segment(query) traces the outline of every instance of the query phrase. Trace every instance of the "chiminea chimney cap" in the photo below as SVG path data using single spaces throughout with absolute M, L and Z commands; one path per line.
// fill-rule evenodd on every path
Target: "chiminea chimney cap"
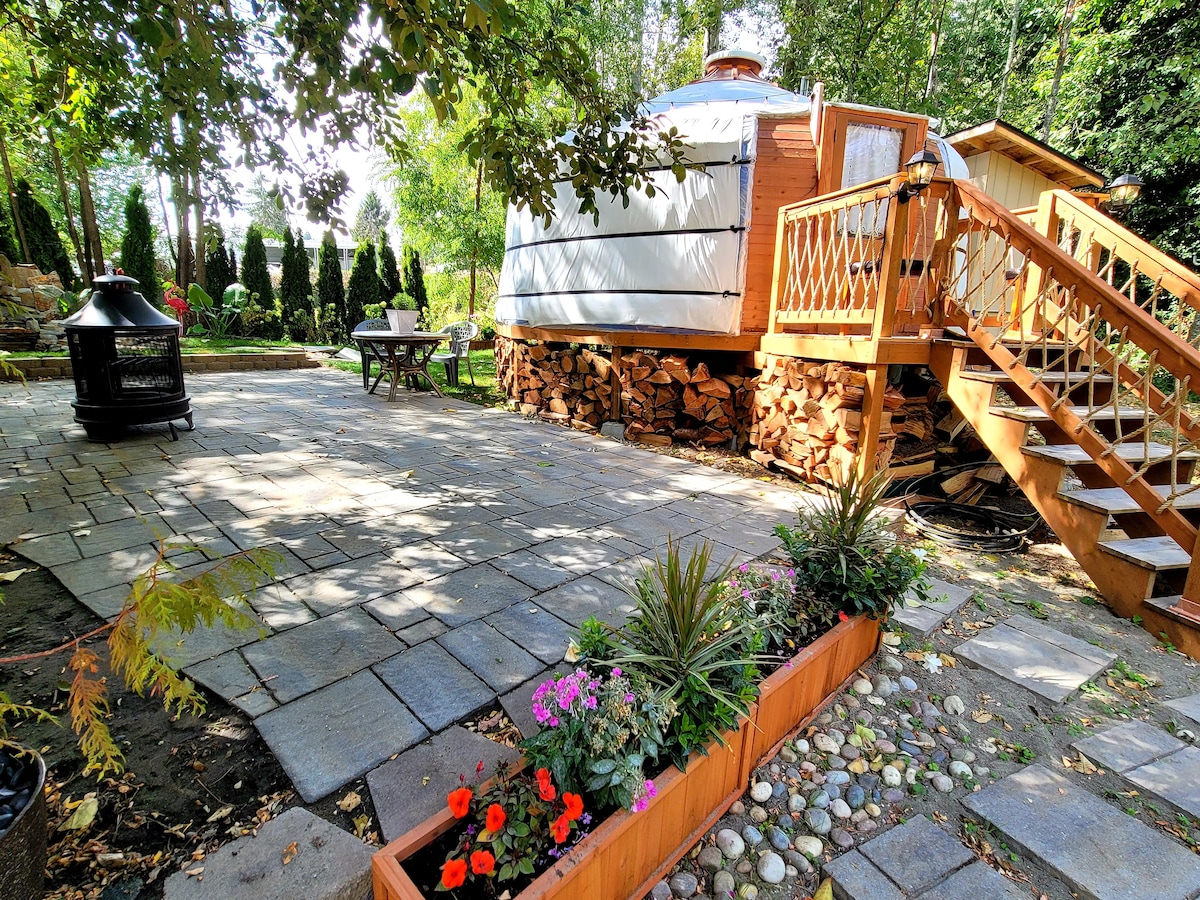
M 86 305 L 63 322 L 69 332 L 72 328 L 141 328 L 178 330 L 179 322 L 154 308 L 135 288 L 139 282 L 127 275 L 103 275 L 93 279 L 93 290 Z
M 124 274 L 107 274 L 95 277 L 92 282 L 93 288 L 123 290 L 131 291 L 140 284 L 136 279 Z

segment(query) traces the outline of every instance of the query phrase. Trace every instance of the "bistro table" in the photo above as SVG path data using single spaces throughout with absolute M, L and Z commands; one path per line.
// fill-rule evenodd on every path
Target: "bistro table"
M 391 380 L 388 401 L 394 400 L 397 388 L 402 379 L 423 377 L 439 397 L 445 397 L 430 375 L 427 368 L 429 360 L 440 343 L 449 339 L 449 334 L 423 332 L 402 333 L 376 330 L 355 331 L 350 336 L 369 351 L 370 356 L 380 363 L 381 369 L 368 392 L 374 393 L 379 383 L 386 374 Z

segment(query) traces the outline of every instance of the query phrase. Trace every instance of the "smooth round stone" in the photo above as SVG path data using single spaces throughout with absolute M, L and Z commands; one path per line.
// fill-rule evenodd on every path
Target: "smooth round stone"
M 848 819 L 852 815 L 852 811 L 847 803 L 842 798 L 838 798 L 831 801 L 829 809 L 830 814 L 840 819 Z
M 979 765 L 974 766 L 974 774 L 978 777 L 982 778 L 990 774 L 990 768 L 985 766 Z
M 898 716 L 897 721 L 898 726 L 902 729 L 911 729 L 913 726 L 913 719 L 911 715 L 907 713 L 903 713 Z
M 840 798 L 842 795 L 842 785 L 832 784 L 827 784 L 824 788 L 825 792 L 831 801 Z
M 882 809 L 875 802 L 869 802 L 864 805 L 863 809 L 870 817 L 875 818 L 879 817 L 882 813 Z
M 810 752 L 810 747 L 809 742 L 805 739 L 798 739 L 794 741 L 795 751 L 799 754 L 803 755 Z
M 861 708 L 861 702 L 853 696 L 848 695 L 841 699 L 847 709 L 857 709 Z
M 780 828 L 773 826 L 767 830 L 767 840 L 776 851 L 783 851 L 789 849 L 789 839 L 787 834 Z
M 893 754 L 897 752 L 896 746 L 892 741 L 885 739 L 880 739 L 875 741 L 874 746 L 874 750 L 887 754 Z
M 920 771 L 916 768 L 908 768 L 905 773 L 905 780 L 908 785 L 915 785 Z
M 651 891 L 650 896 L 651 900 L 669 900 L 672 896 L 672 892 L 668 883 L 664 880 L 655 884 Z
M 782 770 L 780 765 L 777 763 L 772 763 L 769 768 L 769 770 L 772 776 L 777 777 L 779 776 Z
M 965 710 L 965 705 L 961 698 L 956 695 L 949 695 L 943 699 L 943 708 L 945 712 L 951 715 L 959 716 L 963 714 Z
M 934 748 L 937 745 L 930 734 L 924 731 L 918 731 L 916 734 L 916 738 L 915 743 L 924 749 Z
M 840 754 L 832 754 L 828 757 L 827 762 L 831 769 L 836 770 L 843 770 L 846 768 L 847 764 L 846 760 L 841 757 Z
M 763 839 L 763 835 L 761 831 L 753 825 L 746 825 L 742 830 L 741 835 L 748 847 L 755 847 L 762 843 Z
M 774 852 L 767 852 L 760 857 L 757 866 L 757 873 L 762 880 L 769 884 L 780 884 L 786 876 L 786 865 L 781 856 Z
M 756 823 L 761 823 L 766 821 L 769 815 L 763 807 L 756 805 L 751 808 L 748 816 Z
M 818 808 L 811 808 L 805 812 L 805 821 L 811 831 L 818 836 L 823 836 L 829 833 L 832 828 L 832 821 L 829 815 L 824 809 Z
M 845 743 L 846 738 L 845 733 L 837 729 L 831 729 L 827 732 L 827 736 L 839 747 Z
M 772 790 L 771 798 L 777 800 L 786 795 L 787 791 L 787 786 L 784 782 L 780 781 L 774 784 Z
M 859 748 L 848 742 L 841 747 L 839 751 L 840 756 L 849 761 L 857 760 L 861 752 Z
M 940 792 L 945 793 L 949 793 L 953 791 L 954 785 L 953 781 L 947 776 L 937 772 L 930 780 L 934 788 Z
M 800 765 L 800 770 L 803 772 L 814 773 L 817 771 L 817 767 L 815 763 L 806 759 Z
M 930 716 L 936 718 L 941 715 L 941 710 L 930 701 L 922 701 L 920 705 L 922 717 L 928 717 Z
M 670 889 L 673 896 L 681 900 L 685 900 L 695 895 L 698 889 L 698 881 L 695 875 L 686 871 L 680 871 L 671 877 L 669 884 Z
M 898 771 L 903 772 L 907 767 L 907 761 L 904 757 L 899 757 L 890 763 Z
M 888 765 L 883 767 L 880 773 L 883 783 L 889 787 L 899 787 L 902 781 L 902 776 L 900 771 L 893 766 Z
M 751 787 L 750 794 L 752 800 L 757 803 L 762 803 L 771 798 L 773 787 L 771 782 L 761 781 L 756 783 Z
M 731 815 L 737 816 L 741 816 L 745 814 L 745 804 L 740 800 L 736 800 L 731 806 L 729 811 Z
M 796 752 L 790 747 L 785 744 L 780 750 L 779 757 L 785 764 L 794 764 L 798 758 Z
M 885 653 L 880 661 L 880 668 L 883 672 L 891 674 L 897 674 L 903 671 L 903 664 L 897 657 Z
M 864 678 L 857 678 L 852 685 L 852 689 L 858 694 L 862 696 L 867 696 L 873 694 L 873 687 L 871 682 Z
M 910 727 L 902 727 L 899 733 L 899 735 L 902 741 L 915 742 L 916 738 L 915 732 Z
M 901 802 L 905 799 L 905 793 L 897 787 L 898 788 L 889 788 L 883 792 L 882 799 L 886 802 L 893 804 Z
M 842 785 L 850 783 L 851 779 L 850 775 L 843 771 L 832 771 L 826 774 L 826 783 L 837 785 Z
M 914 757 L 920 755 L 921 749 L 919 746 L 911 742 L 901 740 L 899 747 L 900 750 Z
M 715 872 L 723 867 L 724 863 L 724 856 L 721 850 L 715 846 L 705 846 L 701 851 L 698 857 L 697 861 L 701 868 L 710 872 Z
M 819 732 L 813 736 L 813 745 L 816 750 L 823 753 L 837 753 L 839 746 L 829 735 Z
M 840 829 L 833 829 L 830 833 L 830 839 L 839 847 L 843 849 L 850 849 L 854 844 L 853 837 L 847 831 Z
M 854 721 L 867 726 L 871 725 L 874 720 L 874 717 L 870 711 L 864 709 L 857 712 L 854 717 Z
M 898 683 L 903 690 L 909 692 L 913 692 L 917 690 L 917 685 L 915 681 L 909 677 L 902 674 L 898 679 Z
M 862 833 L 869 833 L 875 831 L 878 827 L 878 823 L 872 819 L 869 818 L 864 820 L 857 825 L 857 830 Z
M 797 852 L 802 854 L 809 859 L 819 859 L 824 849 L 824 845 L 820 839 L 813 836 L 803 835 L 796 837 L 793 843 Z
M 948 754 L 943 751 L 938 751 L 932 754 L 931 758 L 933 762 L 940 766 L 946 763 L 949 758 Z
M 746 848 L 742 838 L 734 829 L 725 828 L 717 832 L 716 841 L 718 847 L 726 859 L 734 860 L 742 856 Z
M 796 781 L 800 780 L 801 776 L 800 772 L 795 766 L 789 766 L 784 775 L 789 779 Z
M 865 803 L 866 799 L 865 789 L 857 784 L 852 784 L 846 789 L 845 802 L 851 809 L 856 810 L 861 809 Z
M 745 876 L 750 874 L 753 870 L 753 863 L 747 859 L 741 859 L 736 866 L 736 872 L 740 875 Z
M 883 698 L 890 696 L 894 692 L 895 688 L 890 678 L 885 674 L 876 674 L 871 680 L 874 695 Z
M 808 874 L 813 871 L 812 866 L 806 857 L 794 850 L 788 850 L 783 853 L 785 861 L 790 869 L 799 873 Z
M 958 745 L 958 741 L 950 735 L 939 733 L 935 737 L 941 744 L 949 749 L 955 749 Z
M 738 891 L 738 897 L 742 900 L 757 900 L 759 894 L 759 890 L 757 886 L 751 883 L 744 883 Z
M 956 747 L 950 750 L 950 754 L 953 759 L 967 763 L 972 763 L 977 759 L 976 754 L 970 750 L 963 747 Z
M 964 762 L 956 760 L 950 763 L 948 771 L 951 776 L 962 779 L 969 778 L 973 776 L 972 768 Z
M 788 802 L 788 812 L 797 813 L 804 811 L 807 806 L 807 802 L 801 794 L 797 793 L 790 796 Z
M 876 788 L 880 781 L 879 776 L 868 773 L 867 772 L 858 778 L 858 783 L 865 791 L 870 791 Z
M 824 726 L 832 723 L 833 719 L 833 715 L 830 713 L 823 713 L 814 718 L 814 724 L 818 726 Z
M 847 708 L 841 704 L 843 703 L 836 703 L 833 708 L 834 714 L 839 721 L 844 721 L 848 716 Z
M 819 782 L 815 779 L 818 777 L 814 774 L 813 779 L 803 781 L 800 786 L 800 790 L 806 794 L 815 792 L 819 789 L 820 785 L 824 783 L 824 777 L 820 776 L 821 780 Z
M 866 698 L 868 703 L 877 707 L 883 707 L 886 703 L 885 699 L 873 695 Z
M 862 808 L 854 811 L 849 820 L 856 825 L 870 817 L 868 815 Z
M 715 873 L 712 881 L 713 891 L 716 896 L 730 896 L 734 891 L 736 887 L 736 882 L 734 876 L 728 872 L 723 870 Z

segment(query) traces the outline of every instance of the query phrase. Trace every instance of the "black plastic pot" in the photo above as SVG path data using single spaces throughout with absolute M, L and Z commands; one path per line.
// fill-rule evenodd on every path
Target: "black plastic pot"
M 47 813 L 44 790 L 46 770 L 41 756 L 31 752 L 21 755 L 8 748 L 0 748 L 0 805 L 16 813 L 6 829 L 0 832 L 0 879 L 4 884 L 4 900 L 33 900 L 42 896 L 47 852 Z

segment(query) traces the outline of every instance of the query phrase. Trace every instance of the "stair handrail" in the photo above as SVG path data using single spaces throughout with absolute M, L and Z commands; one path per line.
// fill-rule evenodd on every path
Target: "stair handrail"
M 1131 443 L 1168 443 L 1172 463 L 1184 452 L 1200 451 L 1200 430 L 1182 406 L 1192 385 L 1200 388 L 1200 353 L 1080 262 L 988 195 L 965 182 L 957 181 L 954 188 L 961 211 L 959 225 L 962 268 L 942 284 L 949 318 L 966 328 L 969 335 L 1008 371 L 1013 380 L 1117 482 L 1179 544 L 1191 552 L 1198 530 L 1175 509 L 1175 499 L 1200 487 L 1176 481 L 1174 464 L 1165 500 L 1145 477 L 1150 464 L 1132 465 L 1116 454 L 1117 445 Z M 1038 374 L 1023 366 L 1035 349 L 1044 355 L 1065 347 L 1086 356 L 1093 368 L 1083 372 L 1072 386 L 1071 352 L 1063 353 L 1063 390 L 1056 397 Z M 1143 422 L 1130 433 L 1121 434 L 1121 401 L 1132 398 L 1140 405 Z M 1110 439 L 1093 427 L 1102 412 L 1117 410 L 1115 438 Z M 1153 387 L 1152 374 L 1159 365 L 1177 380 L 1170 396 Z M 1116 386 L 1111 398 L 1096 399 L 1097 373 L 1111 374 Z M 1088 391 L 1081 415 L 1065 403 L 1068 387 Z M 1150 362 L 1143 374 L 1128 365 L 1129 348 L 1140 348 Z M 993 290 L 1003 282 L 1003 288 L 979 309 L 972 308 L 970 294 Z M 1015 274 L 1008 265 L 1015 251 L 1023 260 Z M 1169 441 L 1159 441 L 1154 432 L 1169 429 Z M 1000 246 L 984 247 L 989 238 L 1000 239 Z M 984 325 L 989 312 L 999 321 Z

